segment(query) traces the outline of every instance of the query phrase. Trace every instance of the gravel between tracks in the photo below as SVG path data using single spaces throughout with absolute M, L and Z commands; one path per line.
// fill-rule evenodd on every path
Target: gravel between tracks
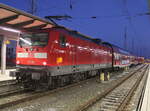
M 23 103 L 17 105 L 1 110 L 2 111 L 71 111 L 77 107 L 81 104 L 89 100 L 105 90 L 118 79 L 124 75 L 129 73 L 122 73 L 120 72 L 119 76 L 114 76 L 109 82 L 101 83 L 96 82 L 96 79 L 89 80 L 86 84 L 84 84 L 77 86 L 65 89 L 60 91 L 53 94 L 51 94 L 47 96 L 39 98 L 38 99 Z M 117 75 L 116 73 L 115 75 Z

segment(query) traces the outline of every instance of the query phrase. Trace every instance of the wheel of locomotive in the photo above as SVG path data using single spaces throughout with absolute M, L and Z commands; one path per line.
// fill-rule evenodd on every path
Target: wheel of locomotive
M 49 78 L 48 76 L 48 89 L 54 89 L 55 87 L 55 81 L 54 77 L 50 76 Z
M 86 72 L 84 72 L 80 74 L 80 81 L 84 80 L 84 73 Z
M 58 76 L 57 81 L 57 86 L 60 87 L 65 86 L 65 77 L 63 76 Z
M 84 79 L 88 79 L 88 75 L 89 71 L 86 71 L 84 74 Z
M 73 74 L 73 82 L 79 82 L 80 80 L 80 73 L 77 73 Z
M 70 74 L 69 78 L 70 82 L 69 81 L 70 84 L 74 83 L 73 78 L 73 74 Z
M 38 88 L 40 85 L 38 80 L 32 80 L 31 84 L 32 82 L 32 85 L 30 86 L 32 89 L 33 90 L 39 89 Z

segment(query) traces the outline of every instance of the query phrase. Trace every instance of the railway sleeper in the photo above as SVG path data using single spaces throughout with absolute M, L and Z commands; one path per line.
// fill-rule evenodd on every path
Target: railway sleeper
M 104 103 L 107 107 L 108 105 L 111 106 L 118 106 L 122 103 L 116 103 L 108 102 L 104 102 Z
M 116 103 L 120 103 L 119 100 L 114 100 L 110 99 L 112 100 L 106 98 L 102 100 L 105 102 L 111 102 Z
M 119 107 L 117 106 L 112 106 L 108 105 L 108 106 L 105 105 L 100 107 L 100 111 L 102 110 L 105 111 L 110 111 L 115 110 Z

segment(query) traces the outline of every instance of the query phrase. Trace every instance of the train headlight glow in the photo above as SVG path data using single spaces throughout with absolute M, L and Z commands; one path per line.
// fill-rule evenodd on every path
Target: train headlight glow
M 16 63 L 17 64 L 19 64 L 21 62 L 17 60 Z
M 47 62 L 43 62 L 44 67 L 46 64 L 47 66 Z

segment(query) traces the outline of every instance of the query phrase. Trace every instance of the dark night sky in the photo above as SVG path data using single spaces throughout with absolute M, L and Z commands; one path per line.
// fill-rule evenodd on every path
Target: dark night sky
M 37 0 L 36 7 L 37 5 L 37 10 L 35 14 L 36 15 L 42 17 L 49 15 L 64 15 L 66 14 L 72 16 L 73 18 L 69 20 L 58 21 L 57 23 L 58 23 L 67 27 L 78 31 L 86 35 L 91 36 L 97 38 L 101 38 L 102 40 L 110 42 L 119 46 L 120 47 L 124 48 L 124 38 L 125 28 L 126 26 L 127 34 L 127 49 L 135 54 L 142 55 L 140 56 L 150 57 L 150 49 L 149 51 L 150 43 L 149 45 L 150 37 L 150 16 L 146 15 L 139 16 L 149 11 L 148 6 L 148 0 Z M 21 10 L 28 11 L 30 10 L 31 2 L 30 0 L 0 0 L 2 4 L 3 3 L 6 4 Z M 70 1 L 71 3 L 73 8 L 71 10 L 70 7 Z M 90 18 L 93 16 L 97 16 L 96 17 L 95 19 Z M 134 45 L 131 44 L 134 43 Z

